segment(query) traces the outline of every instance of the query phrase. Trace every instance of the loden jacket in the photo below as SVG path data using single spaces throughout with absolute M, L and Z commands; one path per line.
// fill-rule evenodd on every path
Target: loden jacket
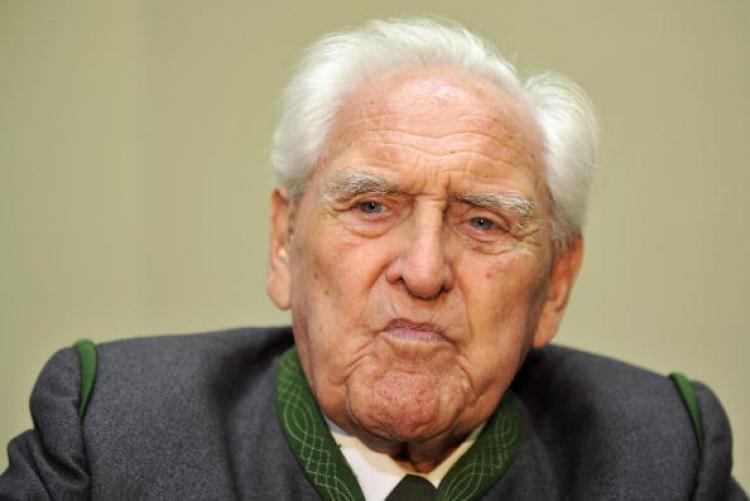
M 0 477 L 0 500 L 223 500 L 246 499 L 270 500 L 361 499 L 356 480 L 333 443 L 299 368 L 290 328 L 245 328 L 205 334 L 144 338 L 104 343 L 95 348 L 93 364 L 81 350 L 62 349 L 47 362 L 30 396 L 34 428 L 18 436 L 8 445 L 9 467 Z M 748 500 L 731 475 L 731 433 L 726 415 L 714 394 L 703 384 L 661 376 L 619 361 L 552 344 L 532 352 L 478 441 L 441 482 L 438 499 L 534 500 Z

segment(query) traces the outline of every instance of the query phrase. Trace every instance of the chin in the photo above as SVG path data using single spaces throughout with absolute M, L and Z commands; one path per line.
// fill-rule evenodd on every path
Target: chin
M 347 404 L 349 414 L 354 422 L 367 433 L 388 442 L 411 442 L 427 440 L 452 428 L 458 418 L 460 406 L 455 406 L 456 400 L 461 402 L 465 399 L 452 397 L 450 391 L 446 392 L 438 378 L 432 375 L 401 373 L 387 373 L 370 384 L 354 382 L 350 387 Z

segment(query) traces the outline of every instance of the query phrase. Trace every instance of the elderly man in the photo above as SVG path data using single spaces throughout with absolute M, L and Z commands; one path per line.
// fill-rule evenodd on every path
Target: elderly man
M 146 339 L 94 346 L 84 341 L 57 354 L 45 368 L 31 398 L 36 429 L 16 438 L 9 447 L 11 465 L 0 481 L 2 499 L 380 499 L 746 499 L 731 477 L 731 439 L 726 417 L 711 391 L 678 375 L 666 378 L 604 358 L 547 345 L 556 332 L 581 263 L 581 233 L 589 182 L 596 163 L 596 125 L 586 96 L 570 82 L 546 73 L 521 83 L 513 68 L 473 35 L 460 28 L 417 20 L 371 23 L 357 31 L 329 36 L 311 48 L 288 90 L 271 157 L 280 182 L 271 199 L 272 227 L 268 293 L 280 308 L 292 310 L 292 329 L 245 329 L 207 335 Z

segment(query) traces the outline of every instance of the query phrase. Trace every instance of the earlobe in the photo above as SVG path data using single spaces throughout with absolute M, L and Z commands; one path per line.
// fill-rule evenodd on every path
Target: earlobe
M 271 221 L 271 228 L 269 258 L 269 269 L 267 279 L 267 292 L 272 301 L 281 309 L 286 311 L 290 306 L 291 285 L 290 278 L 289 261 L 290 209 L 290 203 L 286 191 L 282 188 L 276 188 L 272 194 L 270 203 Z
M 566 308 L 571 291 L 581 266 L 583 254 L 583 237 L 579 234 L 568 248 L 554 259 L 550 275 L 546 298 L 541 312 L 532 344 L 533 348 L 540 348 L 549 343 L 557 332 L 561 320 Z

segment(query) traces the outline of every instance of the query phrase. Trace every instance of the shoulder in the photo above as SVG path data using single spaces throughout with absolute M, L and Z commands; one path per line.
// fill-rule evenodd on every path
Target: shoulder
M 538 454 L 546 459 L 551 475 L 556 476 L 560 483 L 570 486 L 576 496 L 593 496 L 619 489 L 647 498 L 658 496 L 666 499 L 694 492 L 702 476 L 726 483 L 730 478 L 728 465 L 721 462 L 731 457 L 731 434 L 726 416 L 717 398 L 706 385 L 692 383 L 703 418 L 701 433 L 705 438 L 703 451 L 699 446 L 691 419 L 680 393 L 670 378 L 624 362 L 574 349 L 552 345 L 531 353 L 514 382 L 513 389 L 521 404 L 529 437 L 535 444 Z M 719 493 L 726 486 L 717 484 L 710 489 Z
M 278 357 L 293 344 L 290 328 L 240 328 L 229 330 L 196 334 L 149 337 L 110 342 L 97 345 L 97 371 L 96 382 L 90 405 L 99 407 L 107 401 L 121 404 L 128 396 L 137 401 L 150 402 L 150 396 L 162 400 L 198 393 L 205 395 L 208 390 L 221 394 L 221 389 L 250 380 L 267 371 Z
M 252 328 L 246 327 L 203 333 L 133 338 L 96 344 L 96 392 L 104 385 L 110 390 L 122 387 L 138 387 L 144 385 L 156 387 L 163 383 L 171 384 L 180 380 L 187 382 L 204 379 L 212 374 L 229 373 L 235 370 L 249 371 L 267 365 L 277 358 L 293 344 L 291 329 L 286 327 Z M 47 362 L 39 377 L 35 393 L 42 393 L 48 390 L 62 392 L 62 386 L 74 389 L 76 399 L 80 373 L 79 362 L 73 347 L 59 349 Z
M 617 403 L 617 407 L 632 406 L 639 407 L 651 401 L 674 404 L 682 407 L 679 397 L 671 380 L 667 377 L 639 367 L 608 357 L 570 348 L 550 344 L 542 350 L 532 350 L 514 383 L 519 392 L 531 392 L 529 396 L 538 401 L 543 400 L 546 405 L 554 405 L 559 400 L 574 401 L 579 405 L 600 407 L 604 404 L 612 404 Z M 546 390 L 540 393 L 540 385 Z M 565 401 L 559 404 L 566 405 Z
M 687 410 L 675 385 L 669 377 L 608 357 L 559 346 L 552 345 L 531 353 L 514 383 L 514 389 L 529 412 L 531 420 L 543 429 L 549 426 L 558 427 L 565 424 L 572 426 L 591 425 L 588 432 L 605 431 L 610 439 L 626 436 L 657 434 L 664 440 L 675 440 L 697 450 L 697 441 L 691 439 L 693 428 Z M 712 410 L 719 401 L 708 397 L 709 390 L 700 384 L 704 404 Z M 553 421 L 548 422 L 544 420 L 554 415 Z
M 274 327 L 270 328 L 241 328 L 205 333 L 136 338 L 97 344 L 98 366 L 102 372 L 128 376 L 130 381 L 145 377 L 163 375 L 170 378 L 182 376 L 189 378 L 202 375 L 215 369 L 217 364 L 232 366 L 236 363 L 246 364 L 261 363 L 265 360 L 276 357 L 292 344 L 291 328 L 286 327 Z
M 607 357 L 559 346 L 552 345 L 531 353 L 514 383 L 514 390 L 527 410 L 531 425 L 544 437 L 551 440 L 573 441 L 576 447 L 611 448 L 619 441 L 627 441 L 634 446 L 650 444 L 648 449 L 672 447 L 690 454 L 698 449 L 689 415 L 674 384 L 668 377 Z M 655 436 L 660 440 L 655 444 L 650 440 Z
M 128 494 L 127 498 L 138 499 L 155 495 L 159 497 L 221 499 L 231 497 L 232 464 L 251 454 L 251 449 L 275 448 L 282 439 L 272 422 L 274 415 L 273 399 L 276 362 L 292 343 L 291 331 L 287 329 L 237 329 L 220 332 L 136 339 L 102 344 L 97 348 L 98 358 L 96 382 L 83 423 L 88 464 L 100 487 Z M 130 478 L 139 478 L 135 485 Z M 94 485 L 94 498 L 98 488 Z
M 281 436 L 267 421 L 272 414 L 273 368 L 276 360 L 292 343 L 291 329 L 286 328 L 238 329 L 206 334 L 144 338 L 106 343 L 98 345 L 95 384 L 85 416 L 81 420 L 78 409 L 81 392 L 81 372 L 76 353 L 72 348 L 61 349 L 48 361 L 35 384 L 30 403 L 35 428 L 19 436 L 9 444 L 9 468 L 0 478 L 0 498 L 15 497 L 20 492 L 31 498 L 46 498 L 51 491 L 66 499 L 83 499 L 104 491 L 121 493 L 123 498 L 176 497 L 226 498 L 231 496 L 226 437 L 230 430 L 251 423 L 255 434 L 244 433 L 240 442 L 246 449 L 260 443 L 277 451 Z

